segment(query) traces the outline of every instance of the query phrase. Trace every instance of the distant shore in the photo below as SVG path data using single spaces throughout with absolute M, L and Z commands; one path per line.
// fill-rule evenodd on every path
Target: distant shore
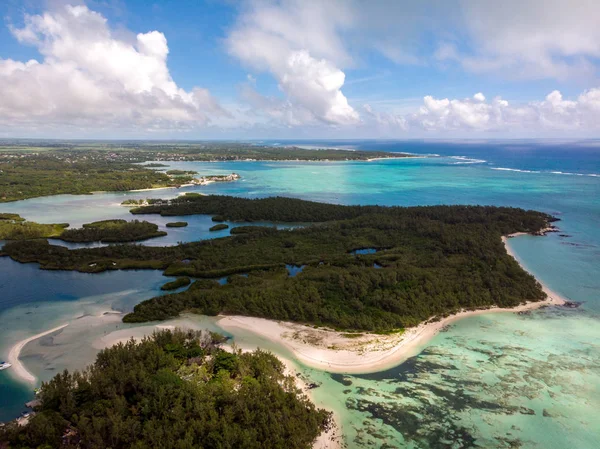
M 537 309 L 549 305 L 561 305 L 567 302 L 564 298 L 540 282 L 548 298 L 542 301 L 528 302 L 512 308 L 491 307 L 484 309 L 461 311 L 436 321 L 431 320 L 406 330 L 403 334 L 381 335 L 367 333 L 351 335 L 325 329 L 318 329 L 300 324 L 241 316 L 223 316 L 218 323 L 223 329 L 231 331 L 237 328 L 257 334 L 283 346 L 292 352 L 297 359 L 308 366 L 330 372 L 351 374 L 377 372 L 397 365 L 420 352 L 422 347 L 447 325 L 466 317 L 491 313 L 518 312 Z M 519 262 L 514 253 L 506 243 L 507 239 L 503 237 L 507 252 Z
M 13 365 L 10 369 L 11 373 L 24 381 L 34 384 L 38 379 L 26 369 L 19 359 L 20 354 L 25 345 L 26 345 L 30 342 L 52 333 L 60 330 L 68 326 L 68 323 L 40 333 L 20 341 L 12 347 L 8 355 L 7 361 Z

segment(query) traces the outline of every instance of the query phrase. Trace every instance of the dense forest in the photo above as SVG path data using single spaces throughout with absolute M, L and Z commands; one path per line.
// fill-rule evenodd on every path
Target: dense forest
M 130 221 L 120 219 L 112 220 L 106 220 L 85 224 L 80 228 L 67 229 L 69 224 L 41 224 L 27 221 L 16 214 L 0 214 L 0 240 L 25 240 L 53 238 L 69 242 L 80 243 L 96 242 L 109 243 L 115 243 L 134 242 L 167 235 L 165 231 L 159 231 L 156 224 L 145 221 L 134 220 Z
M 128 221 L 120 219 L 114 220 L 106 220 L 85 224 L 80 228 L 64 230 L 58 238 L 65 241 L 72 242 L 100 242 L 105 243 L 128 242 L 140 241 L 148 239 L 168 235 L 163 231 L 158 231 L 158 225 L 145 221 L 137 221 L 139 220 Z
M 330 423 L 330 413 L 317 409 L 296 389 L 293 378 L 285 376 L 283 364 L 271 354 L 260 350 L 250 353 L 229 353 L 219 348 L 220 335 L 167 330 L 158 332 L 136 344 L 133 340 L 101 351 L 92 365 L 84 371 L 71 373 L 64 371 L 42 386 L 36 413 L 24 427 L 12 423 L 0 428 L 0 446 L 15 449 L 107 449 L 190 449 L 194 448 L 213 449 L 309 449 L 316 438 Z
M 167 319 L 187 310 L 210 315 L 221 313 L 246 315 L 331 326 L 346 329 L 387 331 L 414 325 L 434 316 L 443 316 L 463 308 L 517 305 L 527 300 L 543 300 L 545 296 L 536 280 L 526 272 L 506 252 L 500 236 L 516 232 L 537 232 L 555 219 L 546 214 L 514 208 L 474 206 L 382 207 L 336 206 L 282 198 L 246 201 L 257 208 L 224 209 L 217 212 L 231 216 L 236 210 L 251 211 L 253 219 L 269 219 L 271 212 L 299 222 L 308 209 L 327 222 L 286 230 L 264 227 L 225 238 L 182 244 L 172 247 L 146 247 L 138 245 L 117 245 L 109 247 L 72 250 L 51 245 L 43 241 L 10 242 L 3 249 L 5 254 L 20 262 L 39 262 L 42 268 L 96 272 L 110 269 L 151 268 L 165 270 L 166 275 L 200 278 L 187 291 L 150 299 L 136 306 L 133 313 L 126 316 L 125 321 L 136 322 Z M 285 264 L 305 267 L 303 271 L 295 277 L 288 276 Z M 230 275 L 225 286 L 209 280 Z M 353 251 L 370 247 L 370 254 L 357 254 Z M 226 204 L 235 204 L 239 199 L 217 199 Z M 246 278 L 234 274 L 249 274 Z

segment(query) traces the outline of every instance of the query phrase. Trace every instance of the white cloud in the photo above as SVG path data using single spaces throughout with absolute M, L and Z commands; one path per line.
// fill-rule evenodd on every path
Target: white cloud
M 22 129 L 43 127 L 100 128 L 141 128 L 149 130 L 182 129 L 206 125 L 212 116 L 228 116 L 226 112 L 206 89 L 194 88 L 190 91 L 179 88 L 170 75 L 167 65 L 168 46 L 165 36 L 157 31 L 139 34 L 129 41 L 114 36 L 102 15 L 83 6 L 67 6 L 41 15 L 26 16 L 23 28 L 11 28 L 13 35 L 22 43 L 35 46 L 43 57 L 43 61 L 22 62 L 0 58 L 0 125 Z
M 501 131 L 514 134 L 537 132 L 542 133 L 560 131 L 586 132 L 600 129 L 600 88 L 594 88 L 584 92 L 574 100 L 566 100 L 559 91 L 553 91 L 542 101 L 514 105 L 498 96 L 487 102 L 483 93 L 477 93 L 471 98 L 461 99 L 435 98 L 431 96 L 425 96 L 421 107 L 415 112 L 402 115 L 385 114 L 373 111 L 369 105 L 365 106 L 365 110 L 376 123 L 388 126 L 396 126 L 398 131 L 418 132 L 420 130 L 434 133 L 455 132 L 488 132 Z
M 348 63 L 350 58 L 345 51 L 337 32 L 338 28 L 349 24 L 350 19 L 342 2 L 286 1 L 280 3 L 267 1 L 251 1 L 228 36 L 227 41 L 229 52 L 247 65 L 259 71 L 267 70 L 275 77 L 289 107 L 301 110 L 302 114 L 295 113 L 296 120 L 301 114 L 306 123 L 321 122 L 334 125 L 341 125 L 359 122 L 359 115 L 349 104 L 341 90 L 346 76 L 335 63 Z
M 595 60 L 600 57 L 600 28 L 597 21 L 600 16 L 600 3 L 596 0 L 578 0 L 570 2 L 562 0 L 507 0 L 501 1 L 462 0 L 459 5 L 462 16 L 460 33 L 449 30 L 454 37 L 466 36 L 461 53 L 453 43 L 443 42 L 434 55 L 438 60 L 457 60 L 467 70 L 478 73 L 494 72 L 503 76 L 533 79 L 553 78 L 563 80 L 571 78 L 596 79 L 598 74 Z

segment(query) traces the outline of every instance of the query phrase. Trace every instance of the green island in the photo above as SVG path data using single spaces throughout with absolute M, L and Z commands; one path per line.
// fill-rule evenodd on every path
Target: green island
M 166 227 L 170 228 L 174 228 L 187 227 L 188 225 L 188 223 L 184 221 L 180 221 L 176 222 L 172 222 L 166 223 Z
M 313 150 L 294 147 L 280 147 L 264 146 L 235 142 L 165 143 L 139 142 L 97 142 L 14 140 L 0 140 L 0 202 L 15 201 L 30 198 L 62 194 L 89 194 L 99 191 L 124 191 L 181 186 L 190 183 L 204 184 L 213 181 L 227 181 L 231 175 L 221 175 L 204 177 L 197 181 L 192 176 L 195 172 L 183 170 L 170 170 L 166 173 L 159 172 L 166 165 L 160 162 L 179 161 L 223 161 L 256 160 L 283 161 L 287 160 L 310 161 L 365 161 L 375 158 L 398 158 L 411 156 L 403 153 L 395 153 L 323 149 Z
M 128 221 L 121 219 L 99 221 L 87 224 L 84 224 L 82 228 L 74 229 L 65 229 L 57 238 L 64 241 L 77 243 L 90 242 L 116 243 L 140 241 L 167 235 L 165 231 L 158 231 L 158 225 L 145 221 L 134 220 Z
M 220 223 L 209 228 L 209 231 L 212 232 L 228 229 L 229 227 L 229 225 L 221 223 Z
M 433 317 L 442 317 L 463 309 L 488 308 L 494 306 L 513 307 L 527 301 L 539 301 L 547 298 L 538 282 L 507 254 L 500 236 L 520 232 L 537 233 L 557 219 L 543 213 L 513 208 L 485 206 L 426 206 L 414 207 L 342 206 L 279 197 L 253 200 L 233 197 L 201 196 L 182 203 L 180 199 L 134 210 L 138 214 L 146 212 L 168 214 L 172 212 L 215 213 L 232 220 L 260 221 L 317 222 L 304 227 L 280 230 L 270 227 L 255 227 L 254 232 L 169 247 L 148 247 L 137 245 L 117 245 L 101 248 L 69 249 L 38 240 L 10 242 L 4 246 L 2 253 L 20 262 L 38 262 L 41 268 L 93 272 L 116 269 L 144 268 L 164 270 L 164 275 L 202 278 L 183 292 L 153 298 L 139 304 L 123 319 L 129 323 L 169 319 L 187 311 L 208 315 L 234 314 L 329 326 L 337 329 L 387 332 L 416 325 Z M 231 276 L 225 286 L 209 279 L 246 273 L 249 277 Z M 289 276 L 286 264 L 304 268 L 298 275 Z
M 258 350 L 250 353 L 226 352 L 218 346 L 225 339 L 217 334 L 165 330 L 137 342 L 131 340 L 100 351 L 92 365 L 82 371 L 60 373 L 41 387 L 36 413 L 24 427 L 12 422 L 0 428 L 0 441 L 15 449 L 38 448 L 86 448 L 141 449 L 146 448 L 179 449 L 198 448 L 211 449 L 234 448 L 257 449 L 309 449 L 319 434 L 330 426 L 331 417 L 328 412 L 316 408 L 295 386 L 294 379 L 285 375 L 283 364 L 272 354 Z
M 70 224 L 41 224 L 27 221 L 16 214 L 3 214 L 5 218 L 0 218 L 0 240 L 27 240 L 52 238 L 74 243 L 89 243 L 93 242 L 112 243 L 120 243 L 140 241 L 167 235 L 165 231 L 159 231 L 156 224 L 145 221 L 134 220 L 130 221 L 119 219 L 98 221 L 84 225 L 80 228 L 67 229 Z
M 188 277 L 179 277 L 175 280 L 167 283 L 162 286 L 161 285 L 161 290 L 165 291 L 174 290 L 191 284 L 191 279 Z

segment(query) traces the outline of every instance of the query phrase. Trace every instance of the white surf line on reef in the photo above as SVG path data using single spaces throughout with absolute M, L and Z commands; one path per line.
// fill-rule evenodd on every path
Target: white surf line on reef
M 69 325 L 67 323 L 35 335 L 20 341 L 12 347 L 8 355 L 7 361 L 12 364 L 12 372 L 21 379 L 30 383 L 34 383 L 38 380 L 33 374 L 28 371 L 19 359 L 20 354 L 25 345 L 26 345 L 30 342 L 62 329 Z

